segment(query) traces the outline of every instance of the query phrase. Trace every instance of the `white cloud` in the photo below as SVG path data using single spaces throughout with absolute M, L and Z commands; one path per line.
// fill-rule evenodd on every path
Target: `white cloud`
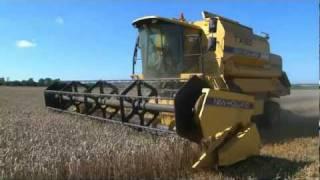
M 60 25 L 64 24 L 64 20 L 61 16 L 57 16 L 59 17 L 56 17 L 55 22 L 58 24 L 62 24 Z
M 37 44 L 33 42 L 28 40 L 20 40 L 16 41 L 16 46 L 19 48 L 29 48 L 37 46 L 35 45 Z

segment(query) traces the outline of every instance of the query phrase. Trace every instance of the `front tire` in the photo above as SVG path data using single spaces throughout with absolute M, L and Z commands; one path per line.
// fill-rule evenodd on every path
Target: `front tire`
M 266 101 L 264 104 L 264 113 L 261 120 L 262 122 L 263 127 L 269 128 L 273 128 L 271 127 L 277 122 L 279 122 L 280 118 L 280 106 L 277 102 L 271 101 Z

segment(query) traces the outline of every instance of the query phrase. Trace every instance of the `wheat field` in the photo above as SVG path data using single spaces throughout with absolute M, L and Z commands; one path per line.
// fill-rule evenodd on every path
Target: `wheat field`
M 232 166 L 217 169 L 192 170 L 191 165 L 199 156 L 201 152 L 196 145 L 174 135 L 155 136 L 145 132 L 139 132 L 131 128 L 114 124 L 101 123 L 87 118 L 49 111 L 44 107 L 43 96 L 43 88 L 13 87 L 0 87 L 0 179 L 246 179 L 250 178 L 255 179 L 267 178 L 282 179 L 286 178 L 293 179 L 316 179 L 319 175 L 319 157 L 317 124 L 318 120 L 318 90 L 295 90 L 290 97 L 283 98 L 281 102 L 282 110 L 281 119 L 272 130 L 265 130 L 261 132 L 263 143 L 260 156 L 253 157 Z

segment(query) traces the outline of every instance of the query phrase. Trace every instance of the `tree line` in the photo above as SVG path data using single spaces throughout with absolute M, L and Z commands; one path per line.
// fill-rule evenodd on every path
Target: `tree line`
M 0 78 L 0 86 L 48 86 L 55 82 L 60 81 L 60 79 L 42 78 L 41 77 L 38 81 L 34 81 L 33 78 L 29 78 L 28 80 L 24 80 L 18 81 L 19 80 L 10 81 L 7 77 L 7 81 L 5 78 Z

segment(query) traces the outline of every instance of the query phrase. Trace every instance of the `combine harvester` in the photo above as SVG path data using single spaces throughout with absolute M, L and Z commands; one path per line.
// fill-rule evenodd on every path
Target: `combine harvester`
M 268 35 L 260 36 L 253 33 L 252 29 L 237 22 L 215 14 L 203 12 L 203 20 L 188 23 L 182 15 L 179 19 L 170 19 L 154 16 L 141 17 L 133 22 L 139 33 L 134 49 L 132 73 L 131 80 L 100 81 L 78 81 L 58 82 L 48 87 L 44 92 L 46 106 L 51 109 L 83 115 L 106 121 L 117 122 L 140 129 L 151 131 L 176 133 L 180 136 L 198 144 L 204 149 L 204 153 L 193 166 L 193 168 L 231 165 L 250 156 L 259 154 L 260 144 L 260 137 L 256 125 L 269 126 L 279 118 L 280 105 L 271 99 L 290 94 L 290 83 L 286 74 L 282 69 L 282 60 L 280 56 L 271 53 L 268 41 Z M 141 73 L 136 73 L 137 68 L 143 69 Z

